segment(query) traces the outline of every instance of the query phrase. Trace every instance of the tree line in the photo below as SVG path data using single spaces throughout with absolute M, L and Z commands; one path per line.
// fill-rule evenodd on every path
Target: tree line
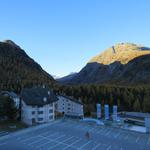
M 58 93 L 64 93 L 67 95 L 73 96 L 73 97 L 77 99 L 81 99 L 84 105 L 84 109 L 86 114 L 90 114 L 92 112 L 96 112 L 96 104 L 99 103 L 101 103 L 103 107 L 105 103 L 106 104 L 109 104 L 110 108 L 114 107 L 112 106 L 117 104 L 119 111 L 128 111 L 145 112 L 149 112 L 150 114 L 150 87 L 139 86 L 135 87 L 128 87 L 118 86 L 104 85 L 88 84 L 86 85 L 80 85 L 72 86 L 60 85 L 55 87 L 55 92 Z
M 1 86 L 0 89 L 2 90 L 6 90 L 13 91 L 19 94 L 23 88 L 28 87 L 38 86 L 42 86 L 44 84 L 53 89 L 55 93 L 60 94 L 65 94 L 69 96 L 73 96 L 76 99 L 81 99 L 84 105 L 84 108 L 85 114 L 90 115 L 92 111 L 93 112 L 96 112 L 96 103 L 101 103 L 103 107 L 105 103 L 106 104 L 109 104 L 110 108 L 111 111 L 113 106 L 113 105 L 117 105 L 119 111 L 128 111 L 145 112 L 149 112 L 150 114 L 150 86 L 139 86 L 133 87 L 121 86 L 115 85 L 117 86 L 107 85 L 90 84 L 76 85 L 73 86 L 69 85 L 62 85 L 54 83 L 50 83 L 46 82 L 36 84 L 29 82 L 30 83 L 25 86 L 23 86 L 19 84 L 11 84 L 6 86 L 5 88 Z

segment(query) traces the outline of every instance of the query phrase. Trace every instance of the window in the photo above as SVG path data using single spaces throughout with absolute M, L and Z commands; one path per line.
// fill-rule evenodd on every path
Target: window
M 49 113 L 53 113 L 53 109 L 51 109 L 50 108 Z
M 42 121 L 44 119 L 42 118 L 38 118 L 38 121 Z
M 43 111 L 38 111 L 38 114 L 43 114 Z
M 35 118 L 32 118 L 32 124 L 35 124 L 36 122 Z
M 44 107 L 38 106 L 39 109 L 42 108 Z
M 53 120 L 53 116 L 49 116 L 50 121 L 52 118 Z
M 68 103 L 68 107 L 69 106 L 72 104 Z
M 70 108 L 67 109 L 70 110 Z
M 32 111 L 32 115 L 36 114 L 35 113 L 35 111 Z

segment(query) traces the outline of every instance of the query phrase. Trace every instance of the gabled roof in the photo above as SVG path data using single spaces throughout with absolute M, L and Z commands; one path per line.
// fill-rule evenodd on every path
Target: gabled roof
M 71 101 L 72 101 L 81 105 L 82 105 L 84 104 L 80 101 L 71 97 L 64 95 L 60 94 L 57 96 L 61 96 L 65 98 L 70 100 Z
M 28 105 L 41 106 L 52 103 L 58 100 L 58 99 L 52 90 L 51 90 L 47 88 L 35 87 L 37 88 L 26 88 L 21 91 L 21 97 L 24 102 Z

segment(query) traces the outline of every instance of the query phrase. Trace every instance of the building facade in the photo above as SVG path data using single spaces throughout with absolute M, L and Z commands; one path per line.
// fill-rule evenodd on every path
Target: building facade
M 80 100 L 72 99 L 74 98 L 63 95 L 58 95 L 57 98 L 58 96 L 58 101 L 56 103 L 56 111 L 65 115 L 68 116 L 83 118 L 84 114 L 83 109 L 83 105 Z
M 46 88 L 33 88 L 31 89 L 24 89 L 21 93 L 21 102 L 22 106 L 21 107 L 21 118 L 23 122 L 29 125 L 44 123 L 50 122 L 50 121 L 54 120 L 55 116 L 55 103 L 58 99 L 57 98 L 53 92 Z

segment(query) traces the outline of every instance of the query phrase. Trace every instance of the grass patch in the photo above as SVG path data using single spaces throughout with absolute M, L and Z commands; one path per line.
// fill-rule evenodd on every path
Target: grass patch
M 10 120 L 8 121 L 0 121 L 0 131 L 4 131 L 11 132 L 26 128 L 29 127 L 23 123 L 19 121 Z

